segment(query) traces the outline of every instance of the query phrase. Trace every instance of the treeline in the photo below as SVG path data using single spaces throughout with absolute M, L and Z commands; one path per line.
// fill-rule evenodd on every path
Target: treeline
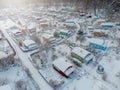
M 119 14 L 120 12 L 120 0 L 39 0 L 37 1 L 41 1 L 43 4 L 53 6 L 51 5 L 56 5 L 57 6 L 62 5 L 67 6 L 76 7 L 76 9 L 83 9 L 85 11 L 93 11 L 95 15 L 96 13 L 97 15 L 97 11 L 98 13 L 100 9 L 104 10 L 104 13 L 108 15 Z
M 25 4 L 23 5 L 33 4 L 38 4 L 53 5 L 62 5 L 60 4 L 66 5 L 79 7 L 83 7 L 87 9 L 94 8 L 107 8 L 109 4 L 113 2 L 114 1 L 120 1 L 120 0 L 10 0 L 12 1 L 6 0 L 1 0 L 0 2 L 0 6 L 3 6 L 1 5 L 5 6 L 6 4 L 6 6 L 10 4 L 10 5 L 15 6 L 16 4 L 21 5 Z

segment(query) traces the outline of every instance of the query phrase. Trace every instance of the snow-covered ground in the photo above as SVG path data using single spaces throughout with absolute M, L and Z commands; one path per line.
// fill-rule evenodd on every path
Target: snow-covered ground
M 47 8 L 42 7 L 42 8 L 35 7 L 34 9 L 28 7 L 26 12 L 26 8 L 18 9 L 6 9 L 2 11 L 1 12 L 5 11 L 6 15 L 7 15 L 5 19 L 6 20 L 1 21 L 0 24 L 1 24 L 0 28 L 5 36 L 13 47 L 23 66 L 29 70 L 31 76 L 38 86 L 37 90 L 52 90 L 54 89 L 51 84 L 50 80 L 55 80 L 57 84 L 58 83 L 62 81 L 63 85 L 56 89 L 61 90 L 115 90 L 120 90 L 120 66 L 119 68 L 120 60 L 120 35 L 119 37 L 120 30 L 119 26 L 114 25 L 117 22 L 109 22 L 102 19 L 91 14 L 91 18 L 86 17 L 90 14 L 86 14 L 83 16 L 79 16 L 83 13 L 77 12 L 76 13 L 73 9 L 62 7 L 65 9 L 59 8 L 59 11 L 56 10 L 55 7 Z M 52 65 L 54 61 L 55 60 L 62 57 L 64 59 L 68 59 L 70 63 L 74 65 L 76 70 L 75 71 L 70 77 L 71 78 L 66 78 L 61 75 L 57 72 L 55 71 Z M 20 37 L 25 37 L 24 40 L 29 39 L 33 40 L 38 46 L 39 44 L 39 49 L 30 51 L 29 52 L 25 52 L 20 49 L 20 44 L 16 43 L 18 39 L 9 33 L 14 29 L 10 28 L 12 29 L 9 28 L 15 26 L 17 25 L 18 29 L 18 31 L 22 32 L 23 36 Z M 10 81 L 11 80 L 10 86 L 13 88 L 14 86 L 14 82 L 21 79 L 29 81 L 26 74 L 22 69 L 22 67 L 19 67 L 15 66 L 17 67 L 12 67 L 7 71 L 0 72 L 0 78 L 6 78 Z M 81 63 L 80 61 L 72 57 L 71 53 L 72 49 L 77 46 L 87 50 L 95 56 L 95 58 L 88 64 Z M 105 74 L 100 74 L 96 72 L 99 65 L 102 65 L 104 69 Z M 65 30 L 66 29 L 71 32 L 71 35 L 67 37 L 68 33 L 64 32 L 60 33 L 61 30 Z M 9 73 L 11 77 L 6 76 L 6 73 Z M 33 33 L 30 32 L 31 29 L 34 29 Z M 35 88 L 30 90 L 36 90 Z M 94 46 L 91 46 L 91 42 L 92 44 Z
M 18 82 L 22 81 L 21 82 L 21 84 L 22 82 L 21 86 L 25 87 L 22 85 L 22 83 L 23 85 L 24 83 L 26 88 L 30 90 L 30 89 L 35 90 L 36 90 L 36 87 L 33 81 L 31 81 L 31 78 L 27 76 L 26 72 L 24 71 L 23 67 L 19 66 L 11 66 L 8 70 L 4 70 L 0 72 L 0 80 L 1 78 L 0 82 L 0 86 L 7 85 L 7 84 L 10 85 L 11 89 L 13 90 L 17 90 L 18 86 L 19 88 Z
M 5 28 L 1 28 L 4 30 L 2 30 L 4 34 L 11 44 L 13 46 L 14 46 L 15 51 L 16 51 L 18 56 L 22 62 L 25 67 L 28 68 L 31 74 L 31 75 L 36 82 L 39 86 L 39 87 L 41 90 L 47 88 L 45 89 L 48 90 L 49 89 L 50 90 L 51 88 L 44 80 L 38 72 L 33 66 L 28 57 L 29 55 L 29 53 L 27 54 L 21 51 L 21 49 L 19 47 L 8 34 L 4 29 Z M 47 86 L 48 87 L 46 87 L 46 86 Z

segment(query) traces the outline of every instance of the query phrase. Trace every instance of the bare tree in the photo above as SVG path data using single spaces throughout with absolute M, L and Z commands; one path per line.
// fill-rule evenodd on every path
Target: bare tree
M 27 90 L 27 83 L 25 81 L 21 80 L 20 80 L 16 82 L 16 90 Z

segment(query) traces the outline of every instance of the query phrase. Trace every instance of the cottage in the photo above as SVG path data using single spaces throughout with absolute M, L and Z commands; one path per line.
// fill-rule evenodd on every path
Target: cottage
M 89 63 L 92 59 L 93 60 L 94 57 L 93 54 L 92 54 L 86 50 L 79 47 L 75 47 L 75 49 L 74 47 L 71 53 L 71 56 L 79 60 L 83 63 L 87 63 L 85 64 Z
M 69 78 L 70 75 L 74 72 L 75 68 L 72 66 L 74 65 L 69 62 L 64 58 L 59 58 L 53 62 L 53 68 L 63 76 L 67 78 Z

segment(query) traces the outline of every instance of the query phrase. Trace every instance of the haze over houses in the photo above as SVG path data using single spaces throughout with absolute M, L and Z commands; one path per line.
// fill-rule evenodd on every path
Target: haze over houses
M 71 3 L 68 5 L 61 4 L 51 3 L 51 5 L 30 5 L 17 8 L 13 7 L 8 8 L 0 9 L 1 14 L 0 15 L 0 75 L 0 90 L 81 90 L 120 90 L 120 67 L 119 69 L 120 57 L 120 24 L 119 20 L 112 20 L 112 18 L 106 18 L 104 10 L 98 9 L 95 15 L 95 10 L 90 10 L 94 8 L 90 8 L 89 10 L 82 9 L 77 7 L 77 2 L 75 6 Z M 85 7 L 87 9 L 90 7 Z

